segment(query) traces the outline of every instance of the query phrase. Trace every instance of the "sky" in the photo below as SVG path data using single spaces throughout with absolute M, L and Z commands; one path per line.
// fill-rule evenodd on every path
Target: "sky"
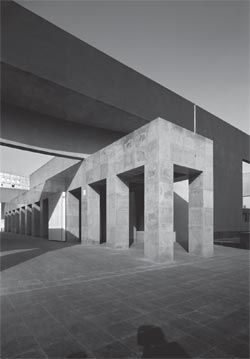
M 0 146 L 0 171 L 2 172 L 24 176 L 28 176 L 43 165 L 50 160 L 53 156 L 46 155 L 17 149 L 9 147 L 4 146 Z
M 250 16 L 249 11 L 250 5 L 248 1 L 214 0 L 198 1 L 186 0 L 163 1 L 153 0 L 132 0 L 97 1 L 73 0 L 18 0 L 16 2 L 61 28 L 157 82 L 181 95 L 245 132 L 250 133 L 249 106 L 250 93 L 249 88 L 250 73 L 249 68 Z M 1 171 L 27 175 L 34 171 L 52 157 L 26 152 L 20 152 L 5 148 L 2 156 Z

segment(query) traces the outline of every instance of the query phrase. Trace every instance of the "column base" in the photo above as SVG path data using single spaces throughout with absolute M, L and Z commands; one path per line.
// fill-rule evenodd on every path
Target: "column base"
M 174 232 L 170 232 L 160 231 L 152 231 L 148 232 L 144 231 L 144 253 L 145 257 L 153 261 L 161 263 L 172 263 L 174 260 Z

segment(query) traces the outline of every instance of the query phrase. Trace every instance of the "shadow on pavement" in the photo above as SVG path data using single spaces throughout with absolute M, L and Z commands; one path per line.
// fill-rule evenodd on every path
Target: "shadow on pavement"
M 24 262 L 48 252 L 76 245 L 79 245 L 79 242 L 60 242 L 50 241 L 44 238 L 26 237 L 28 236 L 5 234 L 1 233 L 0 249 L 1 255 L 0 266 L 0 270 L 2 271 Z M 4 252 L 9 252 L 5 255 L 4 255 Z M 8 253 L 13 251 L 14 253 Z
M 81 359 L 86 358 L 88 357 L 86 353 L 84 352 L 75 352 L 77 353 L 73 353 L 66 357 L 69 358 L 76 358 Z
M 142 358 L 190 358 L 189 354 L 176 342 L 172 342 L 168 343 L 161 328 L 153 325 L 145 325 L 139 327 L 137 334 L 137 344 L 143 347 L 143 351 Z

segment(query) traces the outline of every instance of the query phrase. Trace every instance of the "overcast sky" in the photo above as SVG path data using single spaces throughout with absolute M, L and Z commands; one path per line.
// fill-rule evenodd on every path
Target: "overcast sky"
M 87 1 L 19 0 L 18 3 L 70 33 L 108 54 L 118 60 L 197 104 L 243 131 L 250 133 L 249 106 L 249 2 L 240 0 L 234 1 L 220 0 L 194 1 L 159 1 L 155 0 L 141 1 L 118 0 L 112 1 Z M 17 160 L 21 152 L 4 149 L 5 160 L 1 166 L 1 170 L 19 174 L 31 172 L 37 168 L 49 159 L 41 155 L 25 152 L 23 159 Z

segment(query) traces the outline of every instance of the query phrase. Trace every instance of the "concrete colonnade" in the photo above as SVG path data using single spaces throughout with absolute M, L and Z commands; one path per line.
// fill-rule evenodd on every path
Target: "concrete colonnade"
M 67 192 L 50 193 L 46 198 L 42 198 L 38 202 L 18 208 L 11 212 L 8 226 L 13 232 L 42 237 L 58 241 L 81 239 L 82 243 L 100 244 L 106 242 L 111 247 L 123 249 L 129 248 L 134 239 L 137 229 L 141 232 L 144 245 L 144 255 L 151 260 L 161 262 L 174 260 L 174 244 L 175 240 L 174 225 L 174 181 L 189 180 L 189 194 L 188 251 L 197 255 L 208 256 L 213 255 L 213 141 L 161 119 L 157 119 L 133 132 L 109 146 L 88 157 L 82 164 L 81 178 L 76 181 L 80 186 L 77 190 L 70 187 Z M 138 228 L 137 221 L 133 216 L 137 215 L 136 208 L 140 211 L 142 226 Z M 140 188 L 141 194 L 137 192 L 136 188 Z M 141 197 L 141 203 L 135 199 Z
M 159 118 L 158 119 L 128 135 L 104 149 L 87 158 L 85 162 L 86 182 L 83 190 L 87 193 L 82 203 L 85 210 L 83 214 L 83 242 L 101 243 L 100 236 L 103 219 L 101 218 L 100 203 L 101 199 L 100 190 L 101 186 L 106 186 L 106 222 L 107 244 L 115 248 L 129 248 L 132 230 L 131 229 L 131 202 L 135 196 L 130 193 L 130 184 L 133 178 L 143 179 L 144 191 L 144 253 L 146 257 L 152 260 L 161 262 L 174 260 L 174 244 L 175 240 L 174 225 L 174 175 L 177 170 L 176 177 L 189 180 L 189 195 L 188 252 L 207 257 L 213 255 L 213 146 L 212 141 Z
M 48 195 L 48 198 L 43 198 L 35 203 L 21 206 L 20 207 L 5 213 L 5 230 L 8 232 L 36 237 L 48 238 L 50 240 L 65 241 L 65 192 Z

